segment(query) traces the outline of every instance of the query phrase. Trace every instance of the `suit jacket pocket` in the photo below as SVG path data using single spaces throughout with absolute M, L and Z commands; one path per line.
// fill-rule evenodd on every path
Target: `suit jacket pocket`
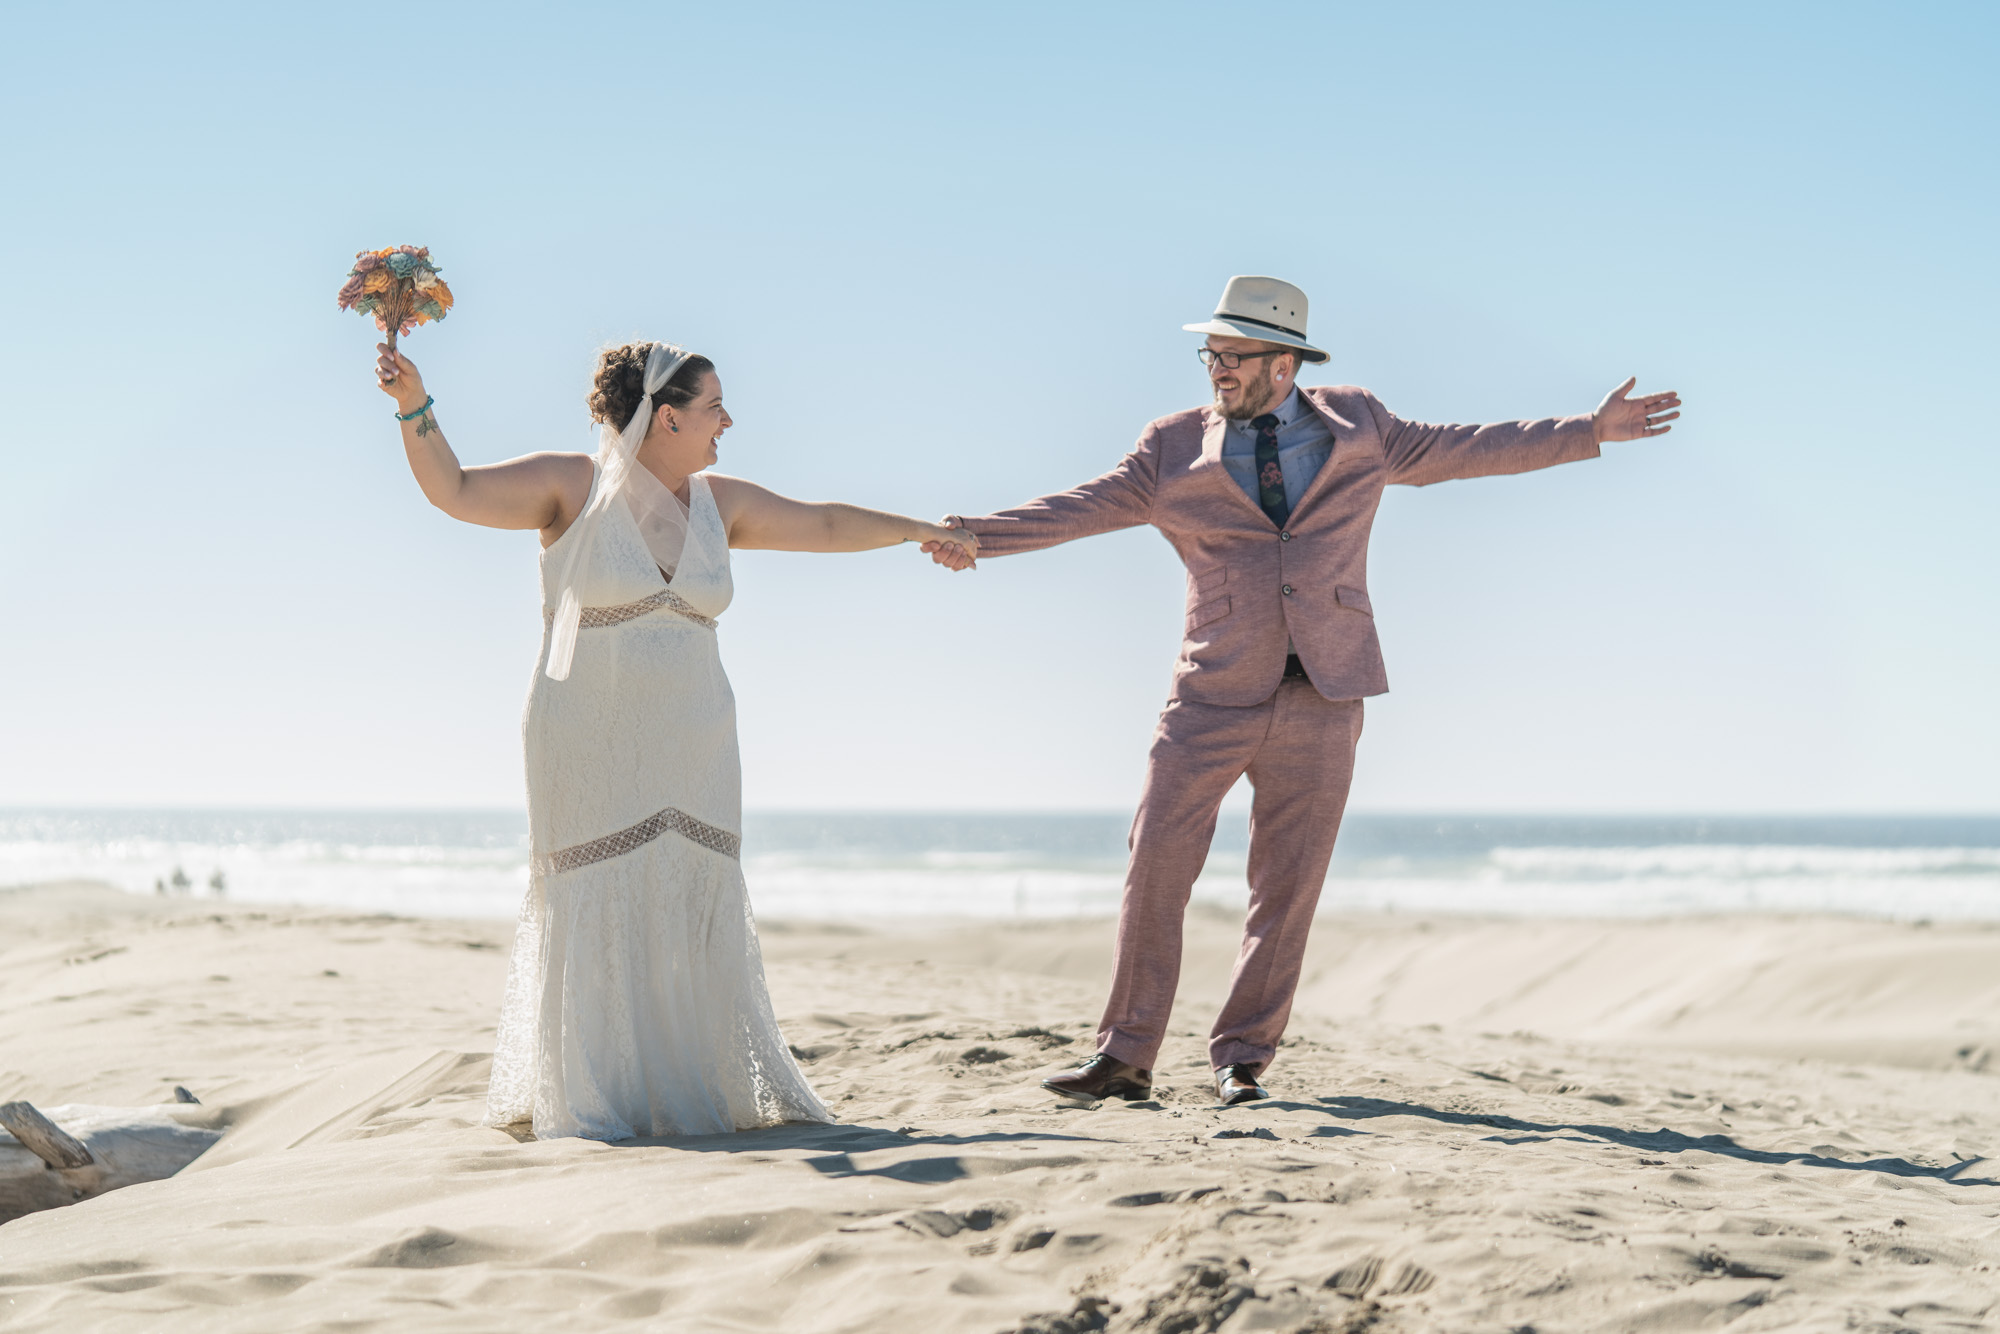
M 1189 570 L 1189 576 L 1194 590 L 1198 593 L 1207 591 L 1226 582 L 1227 570 L 1226 566 L 1217 566 L 1202 570 Z
M 1344 607 L 1358 611 L 1372 618 L 1372 606 L 1367 592 L 1360 588 L 1349 586 L 1336 586 L 1336 595 L 1338 602 Z
M 1228 615 L 1231 609 L 1231 601 L 1227 595 L 1193 608 L 1187 615 L 1185 629 L 1190 632 Z

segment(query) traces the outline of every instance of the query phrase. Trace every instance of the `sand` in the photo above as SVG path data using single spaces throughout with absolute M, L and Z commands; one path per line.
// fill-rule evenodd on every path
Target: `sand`
M 1108 959 L 1107 923 L 764 927 L 780 1020 L 841 1125 L 634 1143 L 526 1142 L 478 1125 L 509 927 L 160 901 L 71 884 L 0 893 L 0 1099 L 141 1106 L 192 1088 L 225 1137 L 181 1174 L 0 1224 L 0 1330 L 923 1331 L 1508 1331 L 1985 1329 L 2000 1317 L 2000 1061 L 2000 931 L 1808 918 L 1541 923 L 1324 918 L 1269 1102 L 1224 1110 L 1210 1105 L 1201 1037 L 1233 952 L 1234 923 L 1197 911 L 1177 1022 L 1152 1103 L 1071 1107 L 1042 1094 L 1034 1081 L 1086 1053 Z

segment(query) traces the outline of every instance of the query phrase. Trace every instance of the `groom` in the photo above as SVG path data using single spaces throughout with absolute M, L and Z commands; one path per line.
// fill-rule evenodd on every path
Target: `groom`
M 1250 901 L 1242 946 L 1208 1047 L 1217 1096 L 1226 1105 L 1268 1097 L 1260 1083 L 1287 1025 L 1313 917 L 1349 791 L 1365 698 L 1388 690 L 1365 577 L 1368 534 L 1384 487 L 1527 471 L 1598 456 L 1601 443 L 1665 434 L 1680 402 L 1672 392 L 1627 399 L 1634 380 L 1615 388 L 1590 415 L 1475 426 L 1436 426 L 1400 419 L 1364 388 L 1296 385 L 1300 366 L 1329 359 L 1307 340 L 1307 296 L 1276 278 L 1232 277 L 1211 320 L 1183 328 L 1208 336 L 1198 354 L 1208 368 L 1214 403 L 1154 420 L 1115 469 L 1073 488 L 988 516 L 944 520 L 978 536 L 980 556 L 1003 556 L 1145 523 L 1159 528 L 1187 566 L 1185 635 L 1168 701 L 1155 731 L 1130 845 L 1108 1000 L 1098 1030 L 1096 1056 L 1043 1086 L 1070 1099 L 1147 1099 L 1179 979 L 1185 906 L 1209 848 L 1221 800 L 1244 774 L 1254 787 L 1248 865 Z M 959 569 L 968 563 L 957 546 L 926 544 L 936 561 Z

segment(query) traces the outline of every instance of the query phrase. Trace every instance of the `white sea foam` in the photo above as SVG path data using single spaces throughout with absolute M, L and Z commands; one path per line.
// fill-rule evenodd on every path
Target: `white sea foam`
M 1826 912 L 1903 919 L 2000 920 L 2000 822 L 1960 822 L 1948 827 L 1789 822 L 1767 842 L 1714 840 L 1714 830 L 1635 822 L 1361 819 L 1351 820 L 1321 901 L 1324 910 L 1515 916 L 1666 916 L 1690 914 Z M 511 917 L 527 883 L 528 849 L 519 815 L 188 814 L 158 813 L 0 814 L 0 885 L 92 878 L 147 895 L 182 871 L 191 897 L 208 896 L 219 872 L 225 897 L 238 902 L 315 904 L 345 911 Z M 943 816 L 753 816 L 746 827 L 745 873 L 758 914 L 769 918 L 1072 917 L 1115 914 L 1123 880 L 1123 817 Z M 1248 897 L 1242 839 L 1226 830 L 1193 892 L 1197 900 L 1240 907 Z M 1681 841 L 1625 841 L 1631 832 L 1660 832 Z
M 389 912 L 431 916 L 506 916 L 513 912 L 528 881 L 526 850 L 427 844 L 345 844 L 293 839 L 269 844 L 129 838 L 100 841 L 0 840 L 0 884 L 28 884 L 77 879 L 103 881 L 133 893 L 175 892 L 170 880 L 177 869 L 188 878 L 187 894 L 257 903 L 306 903 L 364 912 Z M 219 894 L 210 882 L 219 873 L 223 881 Z
M 1680 844 L 1648 847 L 1498 847 L 1487 853 L 1493 867 L 1511 876 L 1575 875 L 1592 878 L 1644 876 L 1704 876 L 1743 879 L 1808 876 L 1841 879 L 1960 873 L 1989 876 L 2000 875 L 2000 847 L 1865 847 L 1709 844 Z

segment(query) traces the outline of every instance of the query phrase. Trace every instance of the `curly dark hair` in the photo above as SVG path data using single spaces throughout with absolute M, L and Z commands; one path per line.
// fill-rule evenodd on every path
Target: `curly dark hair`
M 644 369 L 654 342 L 637 342 L 604 349 L 599 357 L 587 403 L 593 421 L 611 424 L 622 430 L 629 424 L 644 395 Z M 655 408 L 664 403 L 678 408 L 688 406 L 702 385 L 703 377 L 715 369 L 712 360 L 695 353 L 684 362 L 655 397 Z

